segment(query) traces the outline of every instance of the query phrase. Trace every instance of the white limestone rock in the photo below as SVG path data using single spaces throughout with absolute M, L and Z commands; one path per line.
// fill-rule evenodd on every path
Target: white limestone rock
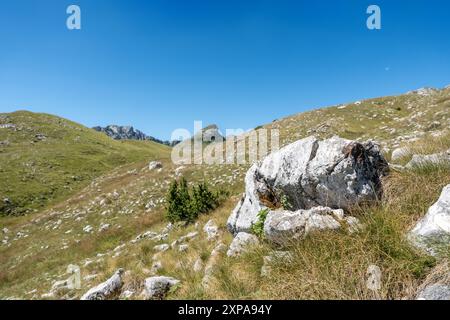
M 432 205 L 425 216 L 416 225 L 409 234 L 409 237 L 416 246 L 425 250 L 431 254 L 436 255 L 442 250 L 450 246 L 450 184 L 443 188 L 442 192 L 437 202 Z
M 424 289 L 418 294 L 416 299 L 419 300 L 450 300 L 450 286 L 446 285 L 435 284 L 433 285 L 428 286 Z
M 236 257 L 247 251 L 248 247 L 252 246 L 253 245 L 257 245 L 259 242 L 258 238 L 255 235 L 243 232 L 239 232 L 233 240 L 227 252 L 227 256 L 232 257 Z
M 160 276 L 151 277 L 146 279 L 144 285 L 145 298 L 150 299 L 160 300 L 164 299 L 169 291 L 172 287 L 177 285 L 181 282 L 176 279 L 171 277 Z
M 81 300 L 104 300 L 109 299 L 113 297 L 119 293 L 123 285 L 122 276 L 124 272 L 124 269 L 119 269 L 113 276 L 106 281 L 93 288 L 92 288 L 81 297 Z
M 439 165 L 450 166 L 450 149 L 446 151 L 439 153 L 428 155 L 413 155 L 413 156 L 411 160 L 405 167 L 408 169 L 418 168 L 429 165 Z
M 218 227 L 212 219 L 205 224 L 203 230 L 207 235 L 207 240 L 210 241 L 217 239 L 218 235 Z
M 319 206 L 347 209 L 355 205 L 379 199 L 381 191 L 381 178 L 388 170 L 388 164 L 382 155 L 379 147 L 372 142 L 367 142 L 363 144 L 335 137 L 321 141 L 314 137 L 309 137 L 293 143 L 269 155 L 264 159 L 250 168 L 245 177 L 245 194 L 233 211 L 227 222 L 228 230 L 235 235 L 240 232 L 250 232 L 252 226 L 257 220 L 257 215 L 261 210 L 274 207 L 280 208 L 283 196 L 290 205 L 290 210 L 308 209 Z
M 301 239 L 311 232 L 321 230 L 335 230 L 341 228 L 342 210 L 336 210 L 326 207 L 317 207 L 307 210 L 289 211 L 285 210 L 271 211 L 268 214 L 264 224 L 264 235 L 266 240 L 282 245 L 294 239 Z

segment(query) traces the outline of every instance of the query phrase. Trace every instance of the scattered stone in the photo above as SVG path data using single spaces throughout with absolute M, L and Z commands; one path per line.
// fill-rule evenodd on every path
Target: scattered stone
M 193 268 L 194 272 L 198 272 L 202 271 L 204 266 L 203 267 L 203 262 L 201 258 L 197 258 L 193 265 Z
M 207 240 L 210 241 L 217 239 L 218 235 L 218 227 L 211 218 L 205 225 L 203 229 L 203 230 L 207 235 Z
M 196 237 L 198 236 L 198 232 L 196 231 L 194 231 L 187 234 L 188 235 L 183 236 L 178 239 L 178 243 L 182 243 L 182 242 L 191 240 Z
M 155 251 L 160 252 L 164 252 L 170 249 L 170 246 L 167 244 L 162 244 L 160 245 L 156 245 L 154 248 Z
M 172 223 L 168 223 L 161 232 L 163 234 L 167 234 L 171 232 L 173 230 L 174 226 Z
M 156 237 L 158 234 L 156 232 L 150 231 L 148 231 L 144 233 L 139 235 L 133 240 L 132 239 L 131 243 L 136 243 L 144 239 Z
M 35 135 L 35 139 L 34 140 L 35 142 L 40 141 L 44 141 L 48 138 L 43 134 L 39 133 Z
M 391 157 L 391 161 L 397 161 L 409 155 L 410 153 L 409 149 L 405 147 L 401 147 L 403 148 L 398 148 L 394 150 L 393 151 Z
M 151 171 L 158 169 L 160 169 L 164 166 L 163 165 L 161 162 L 157 161 L 151 161 L 148 166 L 148 169 Z
M 441 250 L 444 250 L 450 246 L 450 184 L 443 188 L 442 192 L 437 202 L 430 207 L 425 217 L 421 219 L 409 234 L 409 237 L 416 246 L 425 250 L 433 255 L 439 254 Z
M 93 231 L 93 227 L 89 225 L 88 225 L 84 227 L 83 230 L 83 231 L 87 233 L 91 233 Z
M 146 279 L 144 285 L 144 290 L 146 299 L 151 299 L 160 300 L 164 299 L 171 288 L 179 284 L 181 282 L 178 280 L 170 277 L 162 276 L 151 277 Z
M 122 276 L 124 272 L 124 269 L 119 269 L 111 278 L 95 287 L 91 289 L 81 297 L 81 300 L 104 300 L 113 298 L 119 292 L 123 285 Z
M 100 232 L 102 232 L 108 230 L 110 228 L 110 224 L 108 224 L 104 223 L 106 224 L 101 224 L 98 230 Z
M 189 246 L 190 245 L 184 244 L 180 244 L 178 250 L 179 248 L 179 252 L 184 252 L 188 250 Z
M 227 252 L 227 256 L 232 257 L 236 257 L 240 255 L 245 252 L 248 248 L 248 247 L 253 245 L 257 245 L 259 242 L 258 238 L 255 235 L 243 232 L 239 232 L 236 236 L 231 243 L 228 251 Z

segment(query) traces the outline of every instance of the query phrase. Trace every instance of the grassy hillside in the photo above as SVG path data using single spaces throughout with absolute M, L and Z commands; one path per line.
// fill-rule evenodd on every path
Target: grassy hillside
M 84 187 L 73 193 L 63 201 L 55 201 L 53 206 L 40 209 L 34 214 L 21 217 L 5 217 L 0 219 L 0 229 L 7 228 L 0 244 L 0 298 L 12 298 L 39 299 L 48 292 L 56 281 L 67 278 L 66 269 L 69 264 L 79 265 L 82 273 L 82 289 L 58 292 L 57 298 L 78 298 L 90 288 L 108 278 L 119 267 L 126 269 L 124 290 L 134 291 L 132 299 L 140 299 L 143 280 L 151 275 L 152 265 L 155 259 L 161 260 L 163 267 L 157 274 L 169 275 L 181 280 L 181 285 L 168 298 L 202 299 L 295 298 L 355 299 L 380 298 L 393 299 L 412 298 L 422 283 L 435 276 L 432 268 L 439 263 L 439 269 L 448 272 L 445 262 L 438 262 L 411 247 L 403 236 L 437 199 L 442 187 L 450 182 L 450 172 L 448 168 L 436 166 L 409 171 L 393 171 L 386 180 L 384 197 L 379 205 L 366 208 L 355 208 L 355 213 L 367 227 L 360 233 L 330 232 L 312 236 L 289 247 L 295 258 L 290 265 L 277 264 L 270 277 L 261 277 L 262 257 L 275 248 L 265 243 L 240 258 L 228 258 L 221 254 L 213 272 L 213 281 L 208 289 L 201 284 L 205 270 L 194 271 L 193 265 L 199 258 L 205 266 L 216 243 L 208 241 L 202 227 L 212 217 L 220 229 L 220 240 L 228 246 L 232 238 L 226 229 L 226 221 L 244 190 L 243 178 L 250 164 L 213 166 L 175 166 L 168 157 L 161 156 L 163 165 L 162 171 L 150 171 L 146 169 L 148 159 L 126 158 L 121 166 L 105 172 L 117 164 L 104 161 L 105 171 L 92 180 L 86 179 Z M 374 139 L 381 143 L 388 158 L 395 147 L 408 145 L 413 153 L 429 154 L 450 148 L 450 88 L 442 90 L 427 90 L 399 96 L 374 99 L 307 112 L 280 119 L 262 127 L 280 129 L 281 146 L 310 135 L 325 137 L 336 134 L 343 137 L 361 140 Z M 208 215 L 201 216 L 196 224 L 175 227 L 167 239 L 157 240 L 145 239 L 134 241 L 137 236 L 147 231 L 160 232 L 167 224 L 164 218 L 164 196 L 171 182 L 182 176 L 190 182 L 206 181 L 212 186 L 230 191 L 231 196 L 223 205 Z M 82 132 L 91 135 L 93 140 L 91 154 L 107 149 L 129 157 L 139 156 L 128 154 L 130 148 L 142 148 L 139 143 L 117 143 L 81 127 Z M 158 255 L 153 246 L 163 243 L 168 244 L 192 231 L 199 231 L 198 236 L 189 242 L 189 250 L 182 252 L 172 249 Z M 377 295 L 367 290 L 365 283 L 367 267 L 372 264 L 379 266 L 383 273 L 382 288 Z M 27 161 L 38 161 L 39 157 L 22 147 L 16 156 L 28 153 Z M 51 162 L 53 147 L 49 147 L 47 161 Z M 399 161 L 402 165 L 410 159 L 409 155 Z M 76 124 L 63 120 L 66 125 L 78 128 Z M 36 147 L 44 141 L 27 145 Z M 83 153 L 78 150 L 74 156 L 80 157 Z M 35 116 L 24 112 L 24 118 Z M 14 161 L 14 166 L 20 166 L 21 161 Z M 99 161 L 91 161 L 97 169 Z M 37 187 L 46 188 L 38 183 Z
M 62 118 L 46 114 L 40 114 L 23 111 L 6 114 L 0 114 L 0 215 L 19 215 L 35 211 L 51 203 L 60 200 L 89 183 L 92 179 L 115 167 L 142 160 L 148 160 L 161 157 L 168 157 L 169 148 L 152 142 L 141 142 L 115 141 L 102 134 L 78 124 Z

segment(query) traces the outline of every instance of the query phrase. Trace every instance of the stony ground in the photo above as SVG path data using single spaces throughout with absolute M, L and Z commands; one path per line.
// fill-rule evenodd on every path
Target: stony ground
M 360 280 L 350 283 L 335 279 L 350 271 L 355 273 L 350 279 L 364 279 L 365 265 L 376 259 L 381 265 L 392 265 L 382 298 L 409 298 L 431 272 L 428 268 L 434 264 L 425 257 L 416 255 L 401 247 L 394 246 L 401 252 L 391 252 L 393 247 L 382 242 L 378 243 L 361 256 L 361 266 L 351 266 L 351 260 L 359 255 L 337 250 L 333 256 L 322 246 L 329 240 L 318 243 L 311 240 L 310 247 L 323 248 L 313 253 L 306 246 L 308 241 L 292 251 L 298 253 L 297 267 L 304 270 L 307 262 L 309 278 L 279 265 L 281 281 L 268 280 L 261 277 L 262 256 L 273 248 L 262 246 L 254 252 L 239 259 L 226 258 L 220 250 L 218 255 L 212 254 L 222 243 L 227 247 L 232 239 L 225 226 L 226 221 L 244 189 L 243 177 L 250 165 L 200 166 L 174 166 L 167 157 L 162 157 L 163 169 L 148 170 L 150 158 L 119 166 L 105 174 L 101 174 L 81 189 L 74 191 L 62 200 L 24 216 L 0 218 L 0 299 L 79 298 L 90 288 L 107 279 L 120 267 L 125 270 L 122 299 L 142 299 L 143 279 L 155 274 L 169 275 L 181 280 L 168 298 L 213 298 L 375 298 L 361 288 Z M 334 135 L 357 140 L 375 140 L 381 144 L 388 158 L 394 149 L 403 146 L 410 146 L 414 152 L 427 154 L 450 149 L 448 130 L 450 126 L 450 87 L 442 90 L 425 89 L 399 96 L 367 100 L 308 112 L 277 120 L 263 127 L 280 130 L 281 146 L 310 135 L 325 137 Z M 190 183 L 206 181 L 215 188 L 229 190 L 230 198 L 210 215 L 202 216 L 196 224 L 168 226 L 164 218 L 164 197 L 170 182 L 183 175 Z M 429 186 L 422 188 L 423 195 L 415 194 L 408 198 L 388 198 L 404 211 L 401 222 L 388 220 L 372 221 L 375 231 L 381 224 L 388 231 L 387 224 L 401 224 L 402 230 L 410 227 L 437 198 L 443 185 L 450 183 L 449 172 L 440 170 L 424 173 L 394 173 L 391 184 L 414 192 L 421 181 L 429 181 Z M 70 264 L 80 266 L 82 278 L 80 290 L 68 290 L 58 287 L 58 282 L 67 278 L 67 268 Z M 362 238 L 348 235 L 335 242 L 359 252 L 367 243 L 359 242 Z M 323 272 L 318 265 L 324 261 L 337 261 L 342 268 L 328 271 L 326 276 L 313 276 Z M 210 240 L 203 227 L 211 218 L 219 230 L 217 238 Z M 412 157 L 410 153 L 396 162 L 403 165 Z M 381 212 L 392 203 L 378 210 L 373 216 L 386 217 Z M 386 254 L 381 243 L 390 249 L 388 258 L 379 258 Z M 331 291 L 338 282 L 345 290 Z M 211 279 L 205 286 L 205 275 L 214 274 Z

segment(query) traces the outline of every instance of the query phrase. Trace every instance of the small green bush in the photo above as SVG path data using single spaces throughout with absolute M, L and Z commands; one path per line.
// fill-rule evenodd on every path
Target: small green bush
M 171 185 L 166 196 L 166 217 L 169 221 L 174 222 L 181 221 L 192 222 L 196 220 L 200 214 L 206 214 L 218 207 L 223 200 L 229 193 L 222 191 L 214 192 L 210 191 L 208 185 L 204 182 L 192 187 L 192 190 L 189 190 L 188 184 L 185 178 L 182 178 L 179 182 L 175 180 Z
M 264 209 L 260 211 L 259 212 L 257 216 L 258 220 L 252 225 L 252 233 L 261 238 L 263 237 L 264 231 L 264 224 L 266 219 L 269 212 L 269 209 Z

